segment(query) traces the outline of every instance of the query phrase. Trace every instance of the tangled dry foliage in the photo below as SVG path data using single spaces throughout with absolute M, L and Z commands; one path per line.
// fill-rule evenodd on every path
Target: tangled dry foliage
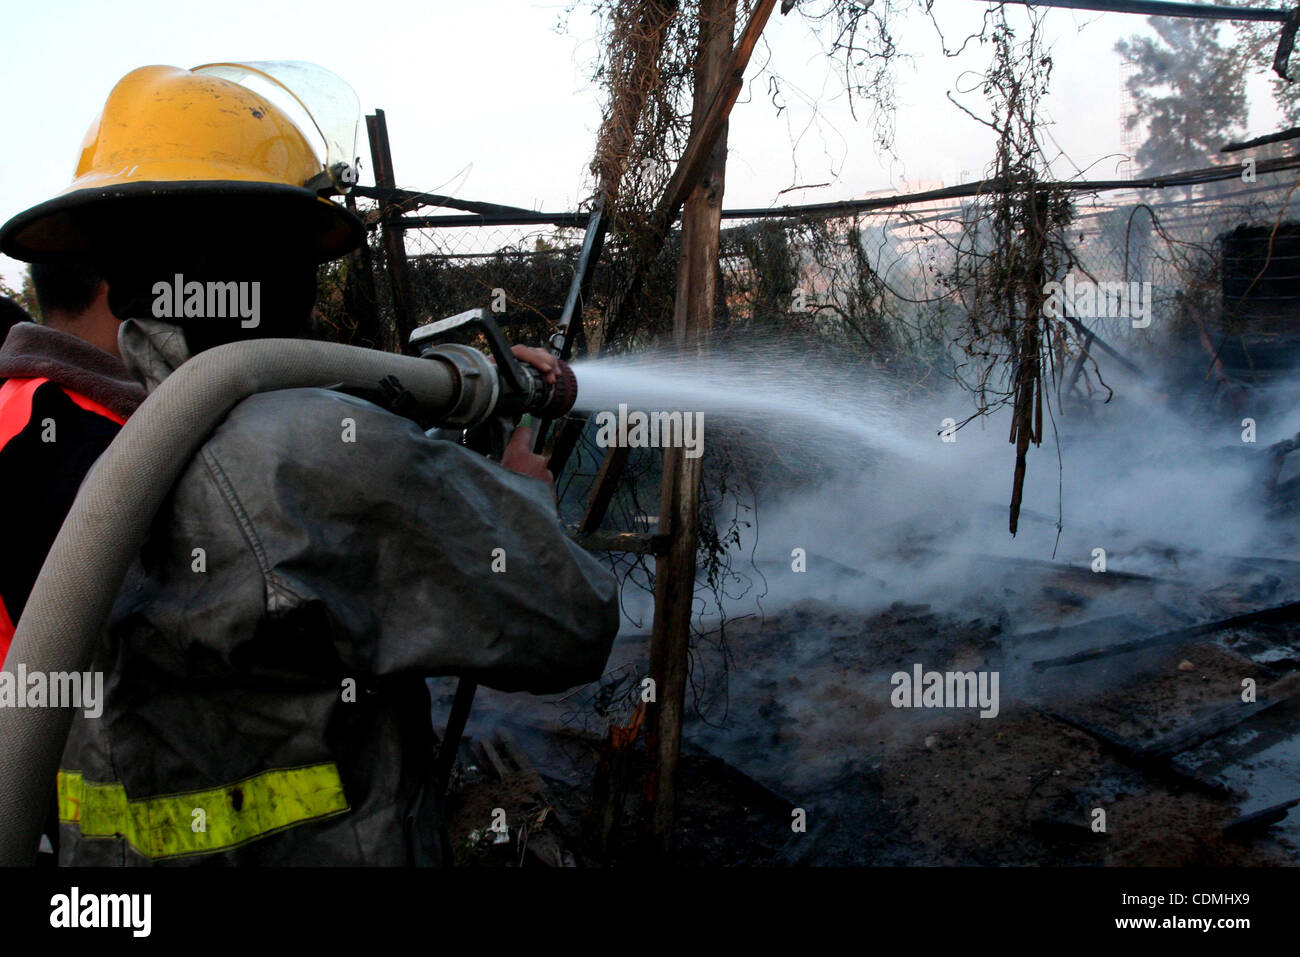
M 983 91 L 989 106 L 990 117 L 980 117 L 962 105 L 964 111 L 996 132 L 996 154 L 985 178 L 992 187 L 966 206 L 959 254 L 949 282 L 964 306 L 965 321 L 955 334 L 956 376 L 976 397 L 977 408 L 967 422 L 1005 404 L 1013 407 L 1010 441 L 1017 447 L 1009 519 L 1009 532 L 1016 534 L 1029 446 L 1042 444 L 1045 385 L 1054 385 L 1069 335 L 1065 321 L 1044 317 L 1045 285 L 1068 270 L 1072 258 L 1064 237 L 1074 212 L 1068 193 L 1048 186 L 1048 163 L 1041 142 L 1038 106 L 1047 89 L 1053 61 L 1042 47 L 1038 19 L 1032 13 L 1027 37 L 1019 41 L 1001 11 L 992 29 L 993 63 L 983 78 Z
M 874 363 L 905 350 L 914 358 L 945 335 L 961 355 L 955 375 L 977 398 L 977 416 L 1005 403 L 1013 405 L 1016 458 L 1010 526 L 1015 533 L 1028 446 L 1042 441 L 1045 378 L 1052 378 L 1069 336 L 1040 317 L 1044 283 L 1069 261 L 1061 237 L 1072 212 L 1067 199 L 1044 186 L 1047 166 L 1038 137 L 1037 104 L 1046 91 L 1052 60 L 1043 50 L 1034 18 L 1027 38 L 1019 42 L 1000 7 L 986 12 L 982 29 L 951 49 L 939 30 L 944 53 L 954 57 L 975 40 L 991 42 L 994 55 L 983 85 L 991 116 L 976 118 L 997 132 L 997 152 L 988 176 L 1004 185 L 968 206 L 956 265 L 947 279 L 962 307 L 958 327 L 935 337 L 936 324 L 904 321 L 889 303 L 901 301 L 872 266 L 859 223 L 757 223 L 731 230 L 730 244 L 724 239 L 714 340 L 743 348 L 745 337 L 796 332 L 810 344 L 848 337 L 851 353 Z M 676 241 L 653 228 L 654 210 L 689 136 L 699 15 L 699 0 L 573 0 L 596 15 L 601 39 L 592 73 L 605 92 L 603 120 L 592 165 L 593 201 L 603 203 L 611 222 L 604 288 L 617 290 L 635 282 L 638 295 L 613 295 L 590 307 L 591 338 L 603 352 L 637 351 L 669 331 L 676 285 Z M 856 119 L 861 109 L 871 117 L 877 149 L 892 150 L 895 106 L 893 68 L 900 55 L 891 31 L 896 19 L 911 11 L 934 19 L 931 2 L 808 0 L 795 8 L 821 39 L 826 56 L 840 75 Z M 757 584 L 730 564 L 743 530 L 758 519 L 744 455 L 716 439 L 707 458 L 701 517 L 700 563 L 716 599 L 729 589 Z M 832 288 L 808 310 L 793 308 L 790 299 L 808 262 L 833 270 Z M 782 79 L 769 60 L 760 73 L 774 109 L 781 110 Z M 727 278 L 727 247 L 743 267 Z M 642 561 L 638 578 L 652 588 L 653 572 Z M 747 309 L 738 293 L 754 275 Z M 801 252 L 791 254 L 790 236 L 798 234 Z
M 589 0 L 581 5 L 595 15 L 601 40 L 591 74 L 604 91 L 603 119 L 592 164 L 593 203 L 602 204 L 611 222 L 600 288 L 613 293 L 588 305 L 589 340 L 603 352 L 637 351 L 663 338 L 670 328 L 676 284 L 677 239 L 656 229 L 653 213 L 689 136 L 692 107 L 696 96 L 694 63 L 700 32 L 710 27 L 701 21 L 699 0 Z M 809 345 L 849 337 L 853 354 L 876 360 L 904 340 L 918 340 L 889 312 L 884 281 L 871 266 L 856 220 L 845 235 L 839 225 L 825 222 L 756 224 L 731 230 L 724 242 L 713 341 L 743 347 L 744 341 L 797 332 Z M 891 32 L 892 22 L 908 8 L 930 14 L 929 4 L 878 0 L 866 3 L 828 0 L 798 4 L 797 11 L 823 40 L 824 51 L 841 76 L 856 118 L 862 108 L 873 118 L 877 147 L 889 151 L 893 141 L 895 98 L 892 66 L 899 54 Z M 741 544 L 741 533 L 756 521 L 752 458 L 716 438 L 711 444 L 702 491 L 699 561 L 720 614 L 723 594 L 762 586 L 754 578 L 733 568 L 731 557 Z M 835 276 L 833 289 L 808 309 L 794 307 L 791 299 L 806 265 L 789 240 L 797 234 L 810 261 Z M 762 69 L 771 103 L 779 112 L 783 80 L 769 62 Z M 653 571 L 639 558 L 636 569 L 625 576 L 652 589 Z M 648 476 L 633 469 L 624 483 L 636 487 Z M 742 24 L 750 10 L 744 4 L 734 19 Z M 714 637 L 724 642 L 725 624 Z
M 661 235 L 653 224 L 653 213 L 688 139 L 694 95 L 694 67 L 699 31 L 710 27 L 701 21 L 699 0 L 571 0 L 570 13 L 580 7 L 596 16 L 599 54 L 591 66 L 592 76 L 604 91 L 603 118 L 591 169 L 594 180 L 593 203 L 603 198 L 611 215 L 611 245 L 620 252 L 614 267 L 625 282 L 638 282 L 640 295 L 615 297 L 600 319 L 602 349 L 622 351 L 645 346 L 661 328 L 666 305 L 670 312 L 674 281 L 672 238 Z M 894 103 L 892 64 L 898 53 L 889 29 L 904 9 L 928 10 L 925 3 L 881 0 L 865 3 L 842 0 L 806 0 L 793 8 L 821 36 L 827 57 L 840 74 L 854 112 L 865 104 L 875 121 L 877 144 L 887 149 L 892 146 Z M 782 80 L 769 61 L 751 81 L 754 86 L 765 84 L 774 108 L 780 110 Z M 753 4 L 741 4 L 735 22 L 743 24 Z
M 1042 443 L 1045 387 L 1057 383 L 1058 366 L 1077 348 L 1065 323 L 1042 318 L 1043 286 L 1071 267 L 1071 255 L 1063 237 L 1073 214 L 1067 195 L 1050 187 L 1049 165 L 1041 141 L 1039 102 L 1047 91 L 1052 65 L 1040 32 L 1041 15 L 1031 12 L 1020 39 L 1002 7 L 987 10 L 980 30 L 950 48 L 928 2 L 826 0 L 798 4 L 794 9 L 813 27 L 841 78 L 856 118 L 861 107 L 870 110 L 878 149 L 893 148 L 894 66 L 900 55 L 891 30 L 901 15 L 919 12 L 932 19 L 946 56 L 956 56 L 974 41 L 989 45 L 994 56 L 982 80 L 988 116 L 979 116 L 954 99 L 955 104 L 996 133 L 996 153 L 985 178 L 999 185 L 967 205 L 946 293 L 960 303 L 955 328 L 946 331 L 955 360 L 951 375 L 975 397 L 974 419 L 1006 404 L 1014 409 L 1010 441 L 1016 446 L 1009 526 L 1015 534 L 1029 446 Z M 675 287 L 672 263 L 676 249 L 651 227 L 651 214 L 689 131 L 698 2 L 690 0 L 592 0 L 603 38 L 593 74 L 606 90 L 604 119 L 592 168 L 597 192 L 613 211 L 613 234 L 625 282 L 640 283 L 640 295 L 616 297 L 601 319 L 602 349 L 620 351 L 642 348 L 666 331 Z M 817 323 L 811 331 L 849 329 L 860 352 L 879 357 L 904 340 L 913 346 L 933 333 L 909 324 L 889 306 L 888 288 L 863 251 L 857 221 L 835 238 L 853 248 L 851 282 L 818 304 L 813 312 L 837 314 L 839 323 Z M 763 67 L 772 104 L 779 112 L 782 80 L 770 62 Z M 772 234 L 760 226 L 741 242 L 759 255 Z M 718 318 L 730 319 L 727 300 L 720 296 Z

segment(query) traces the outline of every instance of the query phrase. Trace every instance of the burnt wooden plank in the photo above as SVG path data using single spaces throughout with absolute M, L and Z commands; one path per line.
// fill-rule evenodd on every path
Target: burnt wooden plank
M 1300 602 L 1290 602 L 1285 604 L 1201 624 L 1072 654 L 1032 662 L 1032 668 L 1037 671 L 1080 663 L 1165 645 L 1179 644 L 1208 636 L 1217 632 L 1250 625 L 1288 622 L 1300 617 Z

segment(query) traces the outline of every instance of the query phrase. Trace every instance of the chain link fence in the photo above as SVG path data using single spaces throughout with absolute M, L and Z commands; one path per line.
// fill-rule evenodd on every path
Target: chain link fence
M 880 361 L 934 360 L 943 343 L 942 320 L 960 308 L 962 290 L 950 282 L 967 223 L 965 203 L 933 202 L 841 217 L 774 215 L 724 220 L 720 268 L 724 279 L 713 323 L 715 341 L 760 331 L 854 347 L 856 352 Z M 1192 198 L 1117 193 L 1079 194 L 1067 241 L 1077 280 L 1152 282 L 1156 328 L 1168 328 L 1177 318 L 1179 300 L 1193 283 L 1222 284 L 1222 237 L 1241 226 L 1269 227 L 1289 219 L 1287 182 Z M 419 325 L 481 305 L 505 316 L 503 322 L 539 334 L 549 330 L 566 298 L 583 238 L 583 228 L 573 225 L 499 225 L 485 219 L 483 225 L 403 229 L 412 296 L 410 324 Z M 355 275 L 357 260 L 331 268 L 323 275 L 322 320 L 341 337 L 358 325 L 357 304 L 376 309 L 380 329 L 395 327 L 391 278 L 375 228 L 369 246 L 371 289 Z M 638 341 L 652 339 L 672 307 L 677 247 L 674 236 L 659 257 L 666 268 L 649 270 L 641 298 L 645 308 Z M 618 276 L 619 242 L 611 237 L 597 272 L 587 311 L 588 333 L 599 337 L 603 310 Z M 1128 334 L 1122 317 L 1100 315 L 1086 318 L 1097 333 L 1124 339 Z M 380 219 L 376 203 L 362 202 L 357 212 L 373 224 Z M 1232 321 L 1219 301 L 1211 321 Z M 1244 298 L 1258 303 L 1265 293 L 1252 289 Z M 1270 267 L 1279 268 L 1284 256 L 1275 253 Z M 1254 314 L 1239 307 L 1240 318 Z
M 1290 174 L 1270 174 L 1256 184 L 1074 194 L 1074 214 L 1061 240 L 1070 270 L 1056 280 L 1134 291 L 1139 297 L 1125 310 L 1101 299 L 1072 302 L 1061 319 L 1075 327 L 1058 338 L 1060 369 L 1096 337 L 1139 364 L 1184 365 L 1218 389 L 1227 378 L 1259 383 L 1299 358 L 1292 317 L 1300 302 L 1300 247 L 1292 249 Z M 910 386 L 937 387 L 951 374 L 953 331 L 970 304 L 959 260 L 978 254 L 970 201 L 931 201 L 848 215 L 759 215 L 724 218 L 712 338 L 716 347 L 737 350 L 772 341 L 893 376 Z M 390 349 L 400 348 L 398 332 L 476 307 L 490 308 L 514 342 L 543 343 L 554 327 L 570 287 L 584 236 L 580 215 L 564 213 L 553 221 L 505 225 L 488 217 L 455 217 L 459 224 L 402 229 L 408 302 L 401 322 L 393 293 L 395 273 L 380 238 L 381 209 L 375 201 L 361 201 L 356 210 L 373 226 L 365 253 L 323 269 L 319 331 L 327 338 Z M 644 271 L 640 289 L 616 330 L 605 312 L 626 276 L 627 253 L 614 229 L 594 274 L 576 354 L 635 350 L 671 335 L 678 243 L 674 234 Z M 1058 386 L 1087 394 L 1109 394 L 1109 386 L 1086 372 Z
M 1061 241 L 1068 252 L 1070 282 L 1131 289 L 1139 296 L 1125 311 L 1102 299 L 1071 302 L 1060 322 L 1075 320 L 1073 333 L 1058 338 L 1060 370 L 1096 337 L 1139 365 L 1186 366 L 1188 381 L 1218 389 L 1224 378 L 1265 379 L 1298 343 L 1293 318 L 1300 307 L 1300 252 L 1289 225 L 1290 174 L 1273 175 L 1256 184 L 1179 189 L 1074 194 L 1072 218 Z M 712 338 L 715 349 L 740 350 L 778 339 L 788 350 L 828 356 L 914 388 L 939 388 L 951 376 L 953 328 L 962 321 L 968 300 L 958 260 L 976 254 L 970 201 L 935 200 L 851 215 L 773 215 L 724 217 Z M 555 326 L 572 281 L 585 232 L 576 213 L 556 216 L 557 222 L 502 224 L 489 217 L 457 217 L 458 225 L 402 229 L 409 316 L 400 323 L 393 294 L 394 272 L 381 240 L 381 209 L 376 201 L 362 200 L 356 210 L 372 227 L 366 251 L 323 270 L 320 322 L 325 337 L 384 348 L 398 348 L 396 330 L 422 325 L 479 306 L 493 312 L 513 342 L 542 344 Z M 640 293 L 612 339 L 605 311 L 626 275 L 627 252 L 614 229 L 595 271 L 576 354 L 633 350 L 671 335 L 679 244 L 674 234 L 644 271 Z M 576 522 L 601 451 L 583 441 L 559 485 L 566 517 Z M 639 504 L 625 515 L 610 515 L 612 530 L 645 531 L 644 515 L 653 512 L 654 467 L 647 466 Z M 1111 387 L 1085 370 L 1057 388 L 1106 397 Z M 1208 376 L 1217 356 L 1221 376 Z

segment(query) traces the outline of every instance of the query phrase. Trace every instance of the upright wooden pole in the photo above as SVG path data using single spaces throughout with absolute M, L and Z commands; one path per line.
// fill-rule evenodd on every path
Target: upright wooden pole
M 1014 384 L 1015 394 L 1010 441 L 1016 445 L 1016 456 L 1009 516 L 1009 531 L 1013 536 L 1017 534 L 1029 444 L 1040 445 L 1042 438 L 1042 391 L 1041 323 L 1046 276 L 1044 259 L 1048 240 L 1048 193 L 1031 190 L 1025 194 L 1026 216 L 1030 221 L 1030 233 L 1027 237 L 1026 267 L 1029 273 L 1022 285 L 1024 313 L 1016 339 L 1018 353 Z
M 380 206 L 384 258 L 390 282 L 395 319 L 395 328 L 398 352 L 404 350 L 409 336 L 415 325 L 413 298 L 404 240 L 404 229 L 400 223 L 401 209 L 388 200 L 380 199 Z M 377 187 L 396 188 L 395 176 L 384 111 L 377 109 L 374 114 L 366 117 L 367 130 Z
M 367 234 L 360 247 L 352 255 L 344 290 L 345 306 L 354 323 L 354 328 L 350 331 L 345 344 L 358 345 L 388 351 L 400 351 L 400 344 L 395 343 L 395 336 L 380 323 L 373 263 Z M 346 207 L 356 215 L 357 210 L 355 196 L 349 193 L 345 200 Z
M 647 711 L 647 770 L 644 785 L 647 827 L 653 848 L 665 856 L 672 853 L 676 811 L 676 778 L 685 705 L 691 615 L 693 608 L 699 521 L 698 510 L 702 457 L 686 458 L 683 448 L 668 448 L 665 453 L 659 529 L 670 537 L 668 552 L 656 561 L 655 608 L 649 670 L 655 685 L 655 702 Z M 674 319 L 674 338 L 678 349 L 687 354 L 706 351 L 714 312 L 726 154 L 726 129 L 724 123 L 698 181 L 685 202 L 682 219 L 682 245 Z M 698 56 L 695 71 L 693 131 L 708 120 L 711 93 L 721 88 L 730 61 L 737 0 L 701 0 Z

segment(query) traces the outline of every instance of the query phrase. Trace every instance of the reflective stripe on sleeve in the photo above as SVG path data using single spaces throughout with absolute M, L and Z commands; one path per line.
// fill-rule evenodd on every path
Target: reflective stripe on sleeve
M 225 851 L 291 827 L 335 816 L 349 810 L 336 764 L 329 763 L 310 766 L 270 770 L 221 787 L 153 798 L 129 799 L 122 784 L 86 782 L 81 772 L 60 770 L 57 780 L 59 821 L 78 825 L 83 838 L 123 838 L 137 851 L 152 860 Z

